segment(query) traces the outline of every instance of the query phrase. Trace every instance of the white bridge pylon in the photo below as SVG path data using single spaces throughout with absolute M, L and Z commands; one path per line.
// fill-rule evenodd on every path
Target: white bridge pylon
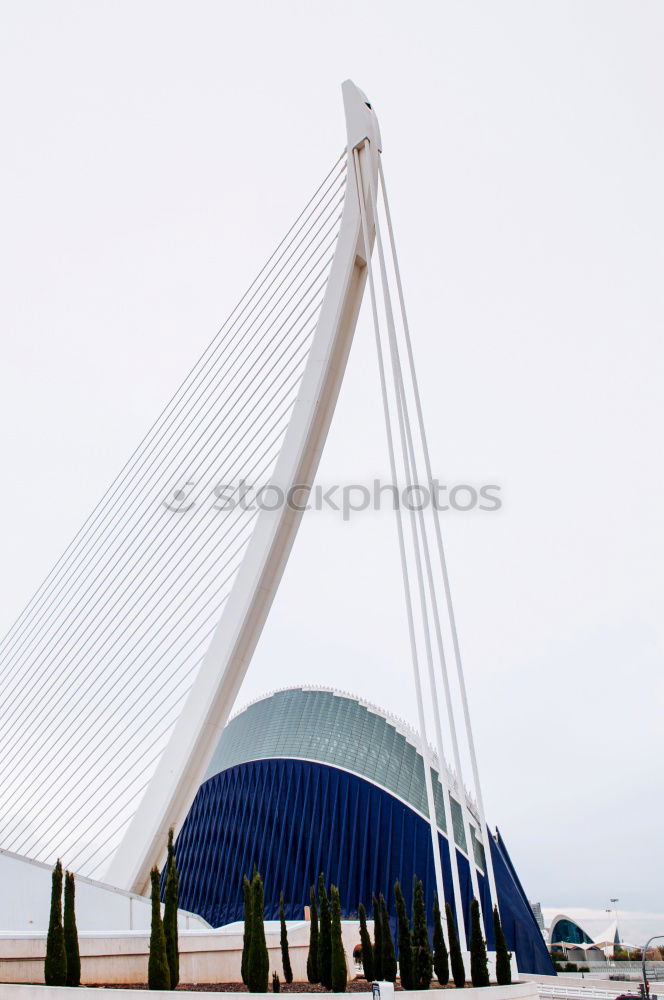
M 277 589 L 303 514 L 285 503 L 274 511 L 261 510 L 233 587 L 185 705 L 164 754 L 123 841 L 108 870 L 107 881 L 143 892 L 147 888 L 150 866 L 161 858 L 169 826 L 179 827 L 186 816 L 235 701 Z M 339 392 L 362 299 L 367 272 L 360 213 L 360 200 L 353 172 L 349 171 L 336 249 L 313 340 L 299 390 L 271 481 L 286 497 L 294 486 L 312 486 Z M 377 174 L 380 139 L 377 120 L 361 92 L 349 81 L 343 85 L 349 151 L 360 147 L 364 175 Z M 360 195 L 364 203 L 370 198 L 367 180 Z
M 310 202 L 0 645 L 0 675 L 8 709 L 0 723 L 0 847 L 46 862 L 60 855 L 69 868 L 141 894 L 148 890 L 150 868 L 162 861 L 168 830 L 183 823 L 235 701 L 274 598 L 305 508 L 303 500 L 249 513 L 201 504 L 220 480 L 247 478 L 286 497 L 312 486 L 341 385 L 366 284 L 369 290 L 393 483 L 434 484 L 381 160 L 381 139 L 376 115 L 363 93 L 348 80 L 342 85 L 348 146 Z M 460 804 L 473 893 L 480 900 L 475 839 L 482 843 L 492 904 L 497 896 L 438 510 L 403 512 L 398 506 L 396 521 L 439 901 L 445 901 L 435 803 L 441 796 L 452 861 L 453 894 L 460 938 L 466 940 L 455 844 L 451 792 Z M 477 809 L 473 818 L 464 787 L 460 731 L 465 739 Z M 433 716 L 440 788 L 433 788 L 426 710 Z M 450 676 L 462 705 L 461 727 L 457 726 Z M 444 731 L 450 744 L 454 778 L 445 766 Z M 179 499 L 176 509 L 163 501 L 170 491 Z M 371 258 L 375 244 L 379 263 L 375 275 Z

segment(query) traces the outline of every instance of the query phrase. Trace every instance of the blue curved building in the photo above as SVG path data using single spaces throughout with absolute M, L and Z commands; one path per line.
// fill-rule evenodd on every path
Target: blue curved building
M 561 944 L 593 945 L 594 941 L 582 927 L 575 921 L 565 915 L 561 914 L 555 918 L 551 923 L 549 933 L 549 940 L 552 945 Z
M 264 878 L 266 919 L 277 919 L 280 893 L 284 893 L 287 919 L 300 920 L 320 871 L 340 889 L 343 916 L 356 917 L 360 901 L 371 911 L 372 893 L 384 893 L 391 919 L 395 920 L 394 882 L 399 878 L 409 907 L 414 873 L 423 881 L 428 914 L 432 914 L 435 880 L 423 761 L 416 734 L 405 723 L 352 696 L 324 689 L 290 688 L 257 700 L 227 724 L 175 845 L 180 876 L 180 905 L 217 927 L 243 918 L 242 875 L 257 866 Z M 502 921 L 507 941 L 522 972 L 554 973 L 548 950 L 500 835 L 490 841 Z M 452 792 L 452 832 L 446 829 L 438 762 L 432 753 L 436 808 L 446 898 L 453 903 L 450 850 L 456 850 L 467 929 L 472 895 L 469 858 L 457 782 L 445 764 L 444 780 Z M 471 820 L 472 857 L 476 863 L 484 914 L 492 914 L 485 873 L 485 850 L 474 805 L 466 798 Z M 493 948 L 493 927 L 490 918 L 485 929 L 488 947 Z

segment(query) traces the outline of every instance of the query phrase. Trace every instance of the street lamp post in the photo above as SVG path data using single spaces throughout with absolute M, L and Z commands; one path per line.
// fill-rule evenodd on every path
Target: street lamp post
M 648 983 L 647 985 L 645 966 L 646 968 L 646 956 L 647 950 L 652 941 L 659 939 L 664 939 L 664 935 L 654 935 L 646 943 L 643 949 L 642 958 L 642 972 L 644 991 L 645 995 L 649 996 Z

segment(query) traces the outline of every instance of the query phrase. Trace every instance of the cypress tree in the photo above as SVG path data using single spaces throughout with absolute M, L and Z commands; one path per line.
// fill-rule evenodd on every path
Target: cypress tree
M 399 881 L 397 880 L 394 887 L 397 915 L 397 925 L 399 960 L 399 972 L 401 985 L 404 990 L 410 990 L 414 989 L 412 943 L 409 923 L 407 915 L 405 902 Z
M 380 896 L 381 920 L 382 954 L 382 971 L 384 980 L 394 983 L 397 977 L 397 965 L 394 945 L 386 902 L 382 894 Z
M 249 947 L 251 936 L 251 884 L 245 873 L 243 880 L 244 921 L 243 944 L 241 963 L 241 974 L 242 982 L 247 986 L 247 971 L 249 952 Z
M 437 896 L 434 896 L 433 917 L 434 922 L 433 937 L 433 945 L 434 949 L 433 958 L 433 965 L 436 977 L 440 985 L 446 986 L 449 981 L 449 966 L 448 953 L 443 932 L 440 909 Z
M 47 937 L 44 971 L 46 985 L 62 986 L 66 985 L 67 977 L 67 962 L 64 932 L 62 920 L 62 899 L 63 877 L 61 861 L 58 859 L 52 873 L 52 884 L 49 925 Z
M 346 992 L 347 978 L 347 970 L 345 952 L 342 938 L 339 889 L 335 886 L 331 886 L 331 988 L 334 993 Z
M 265 938 L 264 921 L 264 895 L 262 879 L 259 873 L 255 871 L 251 886 L 251 934 L 247 966 L 247 984 L 249 992 L 264 993 L 268 991 L 269 957 Z
M 329 991 L 332 987 L 332 965 L 331 916 L 329 902 L 325 886 L 323 873 L 320 873 L 319 880 L 320 922 L 318 957 L 318 971 L 321 983 Z
M 315 984 L 320 982 L 318 963 L 319 933 L 318 918 L 318 913 L 316 901 L 315 889 L 313 884 L 310 889 L 310 933 L 309 952 L 307 960 L 307 976 L 309 983 Z
M 457 988 L 461 988 L 465 987 L 465 971 L 462 954 L 460 946 L 455 923 L 450 904 L 446 903 L 445 907 L 446 911 L 449 946 L 449 954 L 452 976 L 454 983 Z
M 179 951 L 178 928 L 178 904 L 179 886 L 178 871 L 176 865 L 173 838 L 173 828 L 170 828 L 168 836 L 168 848 L 165 891 L 165 901 L 163 922 L 171 985 L 170 989 L 175 990 L 179 982 Z
M 273 993 L 280 993 L 280 982 L 279 977 L 276 971 L 274 971 L 272 977 L 272 989 Z
M 511 977 L 511 956 L 507 948 L 505 937 L 502 927 L 497 906 L 494 906 L 493 915 L 493 920 L 496 954 L 496 977 L 498 985 L 510 985 L 512 980 Z
M 360 936 L 362 953 L 362 962 L 364 975 L 367 982 L 374 982 L 374 960 L 373 947 L 367 926 L 366 911 L 363 903 L 359 903 Z
M 383 959 L 382 936 L 382 924 L 380 904 L 375 892 L 372 897 L 373 907 L 374 931 L 374 947 L 373 951 L 374 965 L 374 976 L 377 981 L 383 981 Z
M 65 876 L 64 901 L 64 917 L 63 926 L 67 968 L 66 977 L 66 986 L 80 987 L 80 976 L 81 968 L 79 946 L 75 912 L 75 882 L 73 873 L 66 871 Z
M 162 921 L 160 901 L 160 875 L 159 870 L 156 866 L 151 869 L 151 895 L 152 913 L 148 968 L 148 988 L 152 990 L 170 990 L 170 974 L 167 957 L 165 933 Z
M 279 912 L 280 916 L 280 941 L 281 947 L 282 963 L 284 978 L 287 984 L 293 983 L 293 976 L 289 954 L 289 949 L 285 916 L 283 890 L 280 894 Z
M 474 898 L 471 903 L 471 932 L 470 945 L 471 979 L 473 987 L 484 987 L 490 985 L 486 946 L 482 933 L 480 912 L 478 900 Z
M 430 947 L 422 882 L 415 877 L 414 882 L 413 909 L 413 929 L 412 936 L 414 989 L 429 989 L 432 976 L 432 959 Z

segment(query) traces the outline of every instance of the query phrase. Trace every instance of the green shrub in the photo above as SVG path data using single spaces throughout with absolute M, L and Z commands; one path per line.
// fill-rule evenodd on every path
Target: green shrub
M 360 936 L 363 973 L 368 983 L 374 981 L 374 960 L 373 947 L 367 926 L 366 911 L 363 903 L 359 903 Z
M 422 882 L 415 877 L 414 882 L 413 905 L 413 920 L 412 943 L 414 988 L 420 990 L 429 989 L 432 976 L 432 957 L 430 948 Z
M 576 963 L 572 962 L 567 962 L 564 967 L 564 971 L 569 973 L 574 972 L 578 972 L 578 967 Z
M 159 870 L 156 866 L 151 869 L 151 899 L 152 913 L 148 968 L 148 988 L 152 990 L 170 990 L 170 974 L 167 956 L 165 936 L 161 913 L 160 888 L 160 875 Z
M 307 961 L 307 976 L 309 983 L 315 984 L 320 982 L 318 966 L 319 932 L 318 915 L 314 885 L 310 887 L 310 934 L 309 951 Z
M 66 871 L 65 876 L 64 901 L 64 917 L 63 924 L 66 959 L 66 985 L 73 987 L 80 986 L 81 965 L 75 911 L 75 881 L 73 873 Z
M 332 987 L 332 971 L 331 914 L 323 872 L 319 877 L 319 899 L 320 905 L 319 928 L 318 969 L 321 984 L 329 991 Z
M 335 886 L 331 886 L 331 988 L 334 993 L 346 992 L 347 978 L 347 968 L 341 928 L 340 901 L 339 889 Z
M 64 931 L 62 919 L 62 901 L 63 875 L 61 862 L 58 858 L 52 874 L 52 883 L 49 924 L 47 937 L 44 970 L 45 984 L 56 986 L 65 986 L 67 982 L 67 962 Z
M 414 990 L 412 941 L 405 903 L 399 881 L 397 880 L 394 887 L 397 915 L 397 930 L 399 957 L 399 974 L 401 985 L 404 990 Z
M 386 902 L 381 893 L 380 898 L 381 926 L 382 956 L 382 974 L 384 981 L 395 982 L 397 977 L 397 965 L 394 945 Z
M 511 985 L 511 955 L 508 951 L 505 938 L 500 919 L 498 908 L 494 905 L 493 914 L 494 936 L 495 940 L 496 958 L 496 977 L 498 985 Z
M 279 977 L 276 971 L 274 971 L 272 977 L 272 989 L 273 993 L 280 993 L 280 982 Z
M 449 963 L 448 952 L 443 932 L 440 909 L 437 896 L 434 896 L 433 915 L 434 926 L 433 927 L 433 966 L 436 977 L 440 985 L 446 986 L 449 981 Z
M 259 873 L 255 871 L 251 885 L 251 934 L 247 966 L 247 985 L 250 992 L 259 993 L 264 993 L 268 991 L 269 959 L 265 938 L 264 921 L 264 895 L 262 879 Z
M 374 927 L 374 976 L 376 981 L 383 981 L 383 957 L 382 934 L 382 920 L 380 903 L 375 893 L 372 895 Z
M 482 933 L 481 918 L 478 900 L 474 898 L 471 903 L 471 930 L 470 947 L 471 979 L 473 987 L 485 987 L 490 985 L 486 945 Z
M 456 987 L 461 988 L 465 987 L 465 980 L 466 978 L 464 964 L 455 923 L 450 904 L 446 902 L 445 906 L 446 912 L 449 946 L 449 954 L 452 978 Z
M 174 849 L 174 833 L 172 827 L 168 835 L 168 846 L 165 891 L 165 900 L 163 921 L 166 944 L 166 950 L 170 976 L 171 989 L 175 990 L 179 982 L 179 949 L 178 926 L 178 909 L 179 881 Z
M 242 982 L 247 986 L 247 969 L 248 963 L 252 921 L 251 920 L 251 884 L 246 874 L 243 877 L 243 894 L 244 918 L 243 945 L 241 963 L 241 974 Z
M 285 920 L 284 901 L 283 890 L 280 894 L 280 904 L 279 908 L 280 918 L 280 940 L 283 972 L 286 983 L 289 984 L 293 982 L 293 975 L 290 961 L 286 922 Z

